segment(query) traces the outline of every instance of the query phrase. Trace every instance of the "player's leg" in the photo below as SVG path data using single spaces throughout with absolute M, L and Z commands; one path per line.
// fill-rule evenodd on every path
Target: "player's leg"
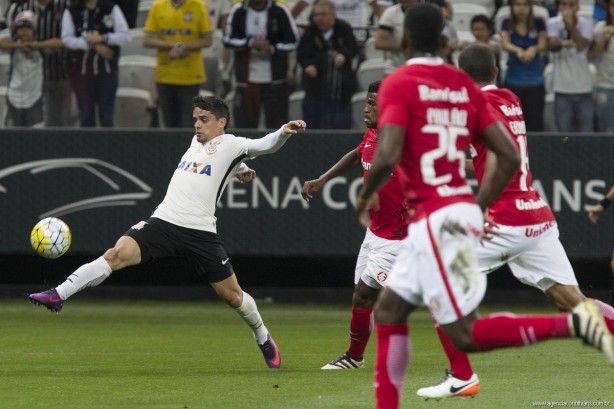
M 83 265 L 76 270 L 61 284 L 55 288 L 44 292 L 32 294 L 29 297 L 30 301 L 36 304 L 44 306 L 49 310 L 55 312 L 60 312 L 63 306 L 63 301 L 78 292 L 86 288 L 96 286 L 102 283 L 112 272 L 140 262 L 141 257 L 139 245 L 132 237 L 126 236 L 122 236 L 117 242 L 114 247 L 106 251 L 104 255 L 89 263 Z
M 610 266 L 612 274 L 612 288 L 610 293 L 610 297 L 609 304 L 614 307 L 614 251 L 610 262 Z
M 381 289 L 369 287 L 360 279 L 355 287 L 352 302 L 352 311 L 349 334 L 350 340 L 350 344 L 346 352 L 321 368 L 325 370 L 348 369 L 364 368 L 364 353 L 373 328 L 372 317 L 373 305 Z
M 377 409 L 392 408 L 398 408 L 408 367 L 411 359 L 411 352 L 409 330 L 407 319 L 410 314 L 416 307 L 404 300 L 390 288 L 385 288 L 380 295 L 374 309 L 374 316 L 376 325 L 377 347 L 377 353 L 375 369 L 375 385 L 376 405 Z
M 378 237 L 368 229 L 357 259 L 355 271 L 355 287 L 352 299 L 352 313 L 349 332 L 350 344 L 346 352 L 326 365 L 321 369 L 347 369 L 360 368 L 364 366 L 363 356 L 373 329 L 372 314 L 374 304 L 380 291 L 385 284 L 401 244 L 401 240 L 389 240 Z
M 243 291 L 239 285 L 235 274 L 233 273 L 228 277 L 218 282 L 209 282 L 220 298 L 235 310 L 253 331 L 254 337 L 262 352 L 266 363 L 271 368 L 279 368 L 281 364 L 281 357 L 278 349 L 268 330 L 264 324 L 255 301 L 251 295 Z

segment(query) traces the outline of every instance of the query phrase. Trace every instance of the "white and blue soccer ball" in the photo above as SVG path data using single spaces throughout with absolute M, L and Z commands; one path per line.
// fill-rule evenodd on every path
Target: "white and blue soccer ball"
M 48 259 L 55 259 L 65 254 L 71 244 L 72 237 L 70 229 L 64 221 L 54 217 L 48 217 L 38 222 L 31 231 L 30 239 L 32 247 L 38 255 Z

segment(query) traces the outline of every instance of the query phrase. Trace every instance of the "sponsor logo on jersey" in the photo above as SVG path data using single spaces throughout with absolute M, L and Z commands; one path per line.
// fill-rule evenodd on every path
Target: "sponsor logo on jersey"
M 522 199 L 517 199 L 516 198 L 515 203 L 517 210 L 534 210 L 542 208 L 547 206 L 547 205 L 541 198 L 538 200 L 532 200 L 526 201 Z
M 201 162 L 183 161 L 178 165 L 178 170 L 181 170 L 190 173 L 204 174 L 205 175 L 211 176 L 211 165 Z
M 505 115 L 509 117 L 512 116 L 519 116 L 523 115 L 523 113 L 521 107 L 516 105 L 508 106 L 502 105 L 501 104 L 500 109 Z
M 193 31 L 189 28 L 172 28 L 170 29 L 162 29 L 160 30 L 160 34 L 164 36 L 191 36 Z
M 378 282 L 382 282 L 386 281 L 387 277 L 387 273 L 385 272 L 379 272 L 376 276 L 376 278 Z
M 527 227 L 525 230 L 525 236 L 528 237 L 537 237 L 541 235 L 547 231 L 555 225 L 555 221 L 550 221 L 545 223 L 538 228 L 532 227 Z
M 419 96 L 420 100 L 425 101 L 446 101 L 452 103 L 469 103 L 469 98 L 468 93 L 466 87 L 463 87 L 459 90 L 452 90 L 448 87 L 442 89 L 438 88 L 432 88 L 426 85 L 418 85 Z

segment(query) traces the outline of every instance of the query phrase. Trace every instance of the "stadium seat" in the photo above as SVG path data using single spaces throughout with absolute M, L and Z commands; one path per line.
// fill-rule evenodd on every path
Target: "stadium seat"
M 156 59 L 152 57 L 142 56 L 121 56 L 119 60 L 119 87 L 123 87 L 136 88 L 148 91 L 154 104 L 156 104 L 157 98 L 157 91 L 155 81 Z
M 580 9 L 578 12 L 578 16 L 586 19 L 591 22 L 593 22 L 593 11 L 594 5 L 592 4 L 580 4 Z
M 351 99 L 352 106 L 352 110 L 353 128 L 360 130 L 365 130 L 366 128 L 364 121 L 364 109 L 366 102 L 366 91 L 361 91 L 354 94 Z
M 369 37 L 366 41 L 364 46 L 365 52 L 365 58 L 368 59 L 372 59 L 376 58 L 385 59 L 386 55 L 385 51 L 376 48 L 375 45 L 375 37 Z
M 6 111 L 6 103 L 7 87 L 5 86 L 0 86 L 0 128 L 4 128 L 7 126 L 6 121 L 7 112 Z
M 223 93 L 223 89 L 222 74 L 220 70 L 219 63 L 219 59 L 214 57 L 204 57 L 204 62 L 207 80 L 206 82 L 202 84 L 201 88 L 209 91 L 217 95 L 221 95 Z
M 452 7 L 454 12 L 456 10 L 457 4 L 469 4 L 467 3 L 479 5 L 485 8 L 487 11 L 486 15 L 492 16 L 495 10 L 495 0 L 451 0 Z
M 152 127 L 153 111 L 153 103 L 150 95 L 148 91 L 142 89 L 123 87 L 119 87 L 116 95 L 114 116 L 115 127 L 120 128 L 147 128 Z
M 139 28 L 143 28 L 145 24 L 147 17 L 148 14 L 153 2 L 152 0 L 141 0 L 139 3 L 136 22 L 136 27 Z
M 125 45 L 121 47 L 120 54 L 122 56 L 143 56 L 156 57 L 157 52 L 157 48 L 143 47 L 143 41 L 144 33 L 142 28 L 135 28 L 130 30 L 131 41 Z
M 305 91 L 296 91 L 290 94 L 289 99 L 289 119 L 293 120 L 298 119 L 303 117 L 302 104 L 303 100 L 305 96 Z
M 10 53 L 0 53 L 0 86 L 8 86 L 8 82 L 10 73 L 11 62 L 10 61 Z
M 374 58 L 363 61 L 358 68 L 357 73 L 357 78 L 360 90 L 365 91 L 368 89 L 369 84 L 375 81 L 380 80 L 384 77 L 384 73 L 386 65 L 384 60 L 380 58 Z
M 456 3 L 452 5 L 453 7 L 453 16 L 451 24 L 455 28 L 457 32 L 464 31 L 470 31 L 470 24 L 471 20 L 475 15 L 482 14 L 490 16 L 489 10 L 485 7 L 481 5 L 473 3 Z

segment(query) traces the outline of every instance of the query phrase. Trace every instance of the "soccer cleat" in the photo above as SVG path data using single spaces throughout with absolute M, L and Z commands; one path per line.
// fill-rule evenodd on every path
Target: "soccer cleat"
M 346 353 L 341 356 L 335 359 L 320 369 L 326 370 L 349 369 L 356 369 L 364 367 L 364 359 L 356 359 L 351 357 Z
M 265 361 L 268 367 L 277 369 L 280 368 L 281 362 L 281 356 L 279 350 L 270 334 L 267 334 L 267 340 L 263 345 L 258 344 L 258 345 L 262 352 Z
M 469 380 L 461 380 L 455 377 L 453 372 L 447 370 L 445 375 L 438 384 L 430 387 L 421 388 L 417 391 L 417 395 L 427 400 L 430 399 L 444 399 L 452 397 L 474 397 L 480 391 L 480 383 L 477 375 L 474 373 Z
M 63 305 L 63 301 L 55 289 L 52 289 L 47 291 L 39 293 L 30 294 L 29 299 L 32 303 L 46 307 L 49 311 L 59 313 L 62 309 Z
M 575 307 L 570 315 L 570 328 L 575 336 L 583 339 L 584 343 L 591 345 L 600 350 L 604 353 L 608 362 L 614 366 L 614 338 L 610 332 L 597 304 L 591 300 L 586 300 Z

